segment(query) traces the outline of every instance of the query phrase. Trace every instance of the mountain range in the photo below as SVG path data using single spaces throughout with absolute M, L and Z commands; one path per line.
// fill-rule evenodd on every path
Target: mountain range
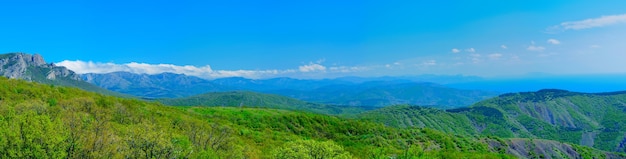
M 251 91 L 281 95 L 306 101 L 334 105 L 380 107 L 397 104 L 433 105 L 442 108 L 450 108 L 467 106 L 481 100 L 498 95 L 498 92 L 473 90 L 463 90 L 451 88 L 441 85 L 425 82 L 418 82 L 411 80 L 388 78 L 376 78 L 370 79 L 351 77 L 334 79 L 312 80 L 307 80 L 287 78 L 257 79 L 248 79 L 239 77 L 223 78 L 212 80 L 208 80 L 181 74 L 165 73 L 152 75 L 144 74 L 136 74 L 125 72 L 115 72 L 103 74 L 83 74 L 82 78 L 86 81 L 104 88 L 114 91 L 151 99 L 158 98 L 168 98 L 187 97 L 200 94 L 214 92 L 243 91 Z
M 222 91 L 226 90 L 220 86 L 203 79 L 192 76 L 186 76 L 181 74 L 165 73 L 154 75 L 140 74 L 136 74 L 125 72 L 113 72 L 115 73 L 101 74 L 96 74 L 90 73 L 81 75 L 83 80 L 106 89 L 117 92 L 134 95 L 139 97 L 150 98 L 169 97 L 167 98 L 183 97 L 210 92 Z
M 581 92 L 592 92 L 596 93 L 626 90 L 626 74 L 602 74 L 580 75 L 568 75 L 532 74 L 519 77 L 499 78 L 491 78 L 472 81 L 449 83 L 443 84 L 449 87 L 460 89 L 474 89 L 492 91 L 506 93 L 536 91 L 543 89 L 558 89 Z
M 434 79 L 445 77 L 433 76 L 407 77 L 403 79 L 388 77 L 371 78 L 347 77 L 334 79 L 312 80 L 307 80 L 287 78 L 259 79 L 249 79 L 236 77 L 208 80 L 192 76 L 187 76 L 182 74 L 166 73 L 152 75 L 144 74 L 136 74 L 125 72 L 118 72 L 103 74 L 85 74 L 79 75 L 64 67 L 45 62 L 39 54 L 32 55 L 23 53 L 12 53 L 0 55 L 1 74 L 5 77 L 56 85 L 70 86 L 111 95 L 128 97 L 132 95 L 147 99 L 188 97 L 212 92 L 251 91 L 285 96 L 309 102 L 320 103 L 325 105 L 359 106 L 364 108 L 379 107 L 396 104 L 404 104 L 427 105 L 442 108 L 452 108 L 466 106 L 478 101 L 497 95 L 494 91 L 459 90 L 432 83 L 422 82 L 415 82 L 419 80 Z M 477 77 L 449 76 L 450 81 L 474 81 Z
M 406 104 L 429 106 L 446 109 L 449 108 L 463 107 L 468 106 L 476 102 L 498 95 L 496 92 L 473 90 L 464 90 L 456 89 L 433 83 L 419 82 L 411 82 L 399 80 L 395 81 L 374 81 L 355 84 L 331 85 L 311 90 L 285 90 L 269 91 L 272 93 L 279 94 L 307 101 L 329 104 L 356 106 L 362 106 L 383 107 L 391 105 Z

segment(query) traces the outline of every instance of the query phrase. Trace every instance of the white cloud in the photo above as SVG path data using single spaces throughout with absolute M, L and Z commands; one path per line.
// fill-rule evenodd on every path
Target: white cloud
M 527 48 L 527 50 L 532 51 L 538 51 L 540 52 L 545 50 L 546 48 L 541 46 L 537 46 L 535 45 L 535 41 L 531 41 L 531 45 Z
M 389 68 L 395 68 L 393 67 L 398 66 L 403 65 L 399 62 L 395 62 L 392 64 L 385 64 L 384 67 Z
M 536 56 L 541 57 L 547 57 L 555 55 L 557 55 L 557 53 L 543 53 Z
M 311 64 L 299 66 L 299 70 L 302 72 L 315 72 L 319 71 L 323 72 L 326 71 L 326 67 L 322 65 L 315 63 L 309 63 Z
M 469 48 L 469 49 L 464 50 L 471 53 L 473 53 L 477 51 L 473 48 Z
M 555 45 L 559 45 L 561 42 L 559 40 L 553 39 L 549 39 L 548 38 L 547 43 Z
M 309 64 L 300 66 L 296 69 L 280 69 L 258 70 L 214 70 L 208 65 L 199 67 L 188 65 L 182 66 L 170 64 L 152 64 L 132 62 L 123 64 L 109 63 L 87 62 L 78 60 L 74 61 L 65 60 L 61 62 L 56 63 L 56 65 L 65 67 L 79 74 L 92 73 L 131 72 L 129 73 L 144 74 L 149 74 L 172 73 L 189 75 L 207 79 L 211 79 L 229 77 L 242 77 L 256 79 L 262 78 L 283 77 L 292 77 L 296 78 L 301 77 L 313 77 L 331 75 L 338 75 L 363 72 L 368 71 L 375 67 L 381 67 L 379 66 L 337 66 L 327 67 L 319 63 L 310 62 Z M 402 64 L 399 62 L 395 62 L 389 66 L 398 66 Z M 315 62 L 323 62 L 323 60 L 319 60 Z
M 464 51 L 472 53 L 474 53 L 477 51 L 473 48 L 467 48 L 469 49 L 465 49 Z M 459 53 L 462 51 L 456 48 L 453 48 L 451 51 L 454 53 Z
M 527 50 L 532 51 L 544 51 L 545 49 L 545 47 L 532 45 L 528 47 Z
M 481 62 L 482 61 L 481 58 L 482 55 L 480 54 L 473 53 L 471 54 L 470 55 L 472 63 L 475 63 L 476 64 Z
M 454 48 L 451 50 L 453 53 L 458 53 L 462 51 L 458 50 L 460 49 Z
M 550 32 L 558 31 L 573 30 L 579 30 L 606 26 L 621 23 L 626 23 L 626 14 L 622 14 L 620 15 L 616 15 L 602 16 L 598 18 L 587 19 L 578 21 L 574 21 L 562 22 L 561 24 L 554 26 L 548 28 L 547 30 Z
M 491 59 L 498 59 L 502 57 L 503 55 L 499 53 L 492 53 L 494 54 L 490 54 L 487 56 Z
M 503 49 L 507 49 L 509 48 L 505 45 L 504 45 L 499 46 Z
M 169 64 L 150 64 L 133 62 L 125 64 L 105 63 L 95 63 L 91 61 L 87 62 L 78 60 L 74 61 L 66 60 L 55 64 L 58 65 L 63 66 L 80 74 L 87 73 L 105 73 L 118 72 L 122 71 L 127 72 L 143 74 L 156 74 L 166 72 L 179 73 L 183 73 L 191 75 L 198 75 L 206 73 L 213 72 L 210 66 L 208 65 L 201 67 L 190 66 L 190 65 L 181 66 Z
M 158 74 L 167 72 L 187 75 L 210 79 L 228 77 L 235 77 L 258 78 L 269 77 L 284 74 L 294 73 L 297 71 L 292 69 L 282 70 L 213 70 L 209 65 L 198 67 L 189 65 L 181 66 L 169 64 L 150 64 L 133 62 L 124 64 L 106 63 L 99 63 L 90 61 L 88 62 L 78 60 L 74 61 L 66 60 L 55 64 L 57 65 L 65 67 L 79 74 L 92 73 L 129 72 L 139 74 Z
M 346 73 L 362 71 L 366 70 L 366 68 L 364 67 L 358 67 L 354 66 L 350 67 L 346 66 L 334 66 L 329 68 L 330 72 L 337 73 Z M 387 64 L 386 67 L 388 66 Z

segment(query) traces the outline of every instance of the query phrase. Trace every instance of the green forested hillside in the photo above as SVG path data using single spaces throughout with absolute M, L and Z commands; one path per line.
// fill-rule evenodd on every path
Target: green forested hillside
M 455 134 L 490 135 L 508 138 L 537 138 L 555 140 L 589 146 L 609 151 L 626 152 L 626 93 L 622 92 L 592 94 L 578 93 L 559 90 L 543 90 L 538 92 L 533 92 L 506 94 L 499 97 L 480 102 L 469 108 L 446 110 L 440 110 L 407 106 L 398 106 L 385 108 L 361 114 L 360 117 L 367 120 L 381 122 L 391 126 L 400 127 L 427 127 Z
M 353 120 L 318 114 L 263 108 L 209 107 L 172 107 L 143 101 L 105 96 L 76 89 L 0 78 L 0 140 L 0 158 L 387 158 L 391 157 L 406 158 L 502 158 L 551 156 L 598 157 L 602 158 L 618 156 L 588 148 L 551 141 L 537 141 L 522 139 L 515 142 L 494 137 L 486 138 L 452 135 L 428 128 L 422 129 L 404 129 L 388 127 L 377 123 Z M 537 151 L 534 147 L 551 146 L 556 148 L 549 151 Z
M 359 118 L 371 121 L 382 123 L 388 126 L 403 128 L 417 127 L 422 128 L 426 127 L 435 129 L 449 133 L 463 135 L 474 135 L 478 134 L 472 124 L 471 120 L 466 116 L 462 114 L 451 113 L 440 109 L 416 106 L 402 105 L 391 106 L 363 113 L 358 115 Z
M 449 135 L 432 129 L 402 129 L 387 127 L 380 124 L 344 119 L 337 117 L 307 113 L 261 108 L 207 107 L 172 107 L 131 99 L 127 99 L 105 96 L 76 89 L 0 78 L 0 158 L 295 158 L 323 157 L 321 158 L 387 158 L 391 156 L 405 157 L 410 156 L 425 158 L 501 158 L 510 156 L 491 147 L 489 143 L 497 140 Z
M 313 112 L 324 114 L 348 116 L 351 116 L 365 111 L 375 109 L 368 107 L 346 106 L 328 105 L 307 102 L 296 99 L 278 95 L 259 93 L 247 91 L 233 91 L 229 92 L 215 92 L 181 98 L 161 99 L 156 100 L 166 105 L 177 106 L 216 106 L 239 107 L 258 107 L 291 110 Z

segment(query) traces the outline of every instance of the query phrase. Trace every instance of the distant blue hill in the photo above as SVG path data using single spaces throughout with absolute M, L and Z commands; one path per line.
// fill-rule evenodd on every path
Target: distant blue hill
M 502 92 L 500 93 L 518 92 L 535 91 L 543 89 L 560 89 L 581 92 L 595 93 L 604 92 L 609 92 L 626 90 L 626 75 L 621 75 L 618 74 L 614 75 L 588 75 L 566 76 L 545 75 L 538 77 L 526 77 L 502 79 L 486 79 L 478 81 L 446 84 L 449 87 L 461 89 L 475 89 Z
M 467 106 L 484 99 L 497 96 L 498 92 L 488 91 L 455 89 L 442 85 L 423 81 L 433 80 L 449 82 L 464 82 L 481 80 L 480 78 L 463 76 L 439 76 L 433 75 L 398 77 L 377 77 L 373 78 L 353 77 L 348 77 L 333 79 L 322 79 L 310 80 L 287 78 L 257 79 L 249 79 L 238 77 L 234 77 L 211 80 L 180 74 L 167 73 L 151 75 L 145 74 L 137 74 L 125 72 L 115 72 L 104 74 L 85 74 L 81 77 L 88 82 L 110 90 L 150 99 L 159 98 L 178 98 L 213 92 L 240 91 L 251 91 L 281 95 L 306 101 L 334 105 L 379 107 L 397 104 L 430 105 L 442 108 L 451 108 Z

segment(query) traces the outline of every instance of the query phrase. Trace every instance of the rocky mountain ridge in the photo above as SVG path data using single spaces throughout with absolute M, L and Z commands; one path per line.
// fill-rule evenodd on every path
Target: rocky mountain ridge
M 45 70 L 44 78 L 48 80 L 54 80 L 63 77 L 68 78 L 74 80 L 81 80 L 80 76 L 72 71 L 62 66 L 57 66 L 52 63 L 46 63 L 41 55 L 37 54 L 32 55 L 24 53 L 11 53 L 0 56 L 0 73 L 4 76 L 11 79 L 23 79 L 29 81 L 38 81 L 38 75 L 33 74 L 34 70 L 32 69 L 41 69 Z
M 90 73 L 81 75 L 83 80 L 87 82 L 104 88 L 113 91 L 128 94 L 130 94 L 146 98 L 167 97 L 182 97 L 223 90 L 221 87 L 201 78 L 179 74 L 169 73 L 165 73 L 153 75 L 143 74 L 137 74 L 126 72 L 112 72 L 114 73 L 102 74 L 98 74 Z
M 62 66 L 57 66 L 52 63 L 46 63 L 43 57 L 37 53 L 33 55 L 25 53 L 9 53 L 7 54 L 0 54 L 0 76 L 6 77 L 10 79 L 19 79 L 32 82 L 54 85 L 67 86 L 74 87 L 89 91 L 121 97 L 131 97 L 131 96 L 107 90 L 86 82 L 82 80 L 81 76 L 70 70 Z

